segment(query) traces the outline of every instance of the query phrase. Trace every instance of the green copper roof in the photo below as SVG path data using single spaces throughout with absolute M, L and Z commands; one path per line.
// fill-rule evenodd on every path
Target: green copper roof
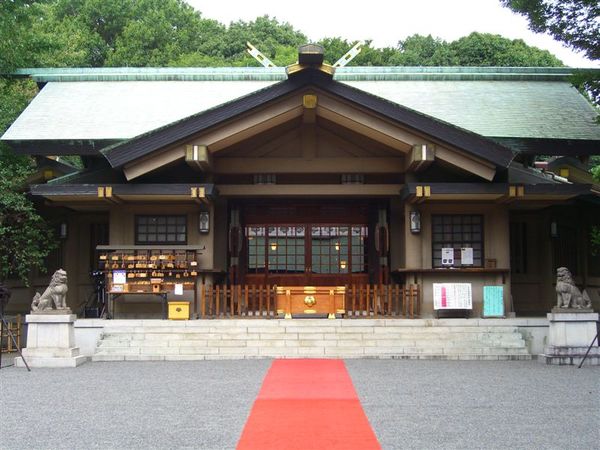
M 278 81 L 286 79 L 285 67 L 270 68 L 254 67 L 190 68 L 127 68 L 41 68 L 19 69 L 12 75 L 25 77 L 30 76 L 37 82 L 98 81 Z M 336 69 L 334 79 L 341 81 L 385 81 L 424 80 L 500 80 L 564 81 L 573 73 L 574 69 L 561 67 L 557 68 L 465 67 L 345 67 Z
M 14 75 L 28 76 L 45 85 L 1 139 L 9 141 L 88 141 L 128 139 L 231 101 L 286 79 L 284 68 L 103 68 L 21 69 Z M 600 127 L 595 121 L 597 111 L 568 81 L 572 68 L 423 67 L 345 67 L 336 70 L 335 79 L 359 89 L 487 137 L 507 139 L 566 139 L 600 141 Z

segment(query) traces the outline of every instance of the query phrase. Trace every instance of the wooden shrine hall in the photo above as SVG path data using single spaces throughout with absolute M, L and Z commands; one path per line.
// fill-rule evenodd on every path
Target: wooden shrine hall
M 553 284 L 556 267 L 569 266 L 579 285 L 600 287 L 600 258 L 590 250 L 589 230 L 600 223 L 600 187 L 594 184 L 586 166 L 590 155 L 600 153 L 600 132 L 593 107 L 568 83 L 569 68 L 421 68 L 331 67 L 317 46 L 300 47 L 297 63 L 286 68 L 158 69 L 113 68 L 99 69 L 23 69 L 15 75 L 31 77 L 41 88 L 36 98 L 1 138 L 18 153 L 35 156 L 46 174 L 31 185 L 30 192 L 44 215 L 63 231 L 59 249 L 49 257 L 49 272 L 63 266 L 69 274 L 69 303 L 78 314 L 94 290 L 90 270 L 104 274 L 111 318 L 166 317 L 166 313 L 192 318 L 219 317 L 432 317 L 449 304 L 464 305 L 475 318 L 490 314 L 485 301 L 494 302 L 498 316 L 541 314 L 554 304 Z M 14 309 L 27 310 L 33 290 L 14 283 Z M 79 155 L 84 166 L 76 169 L 62 162 L 65 155 Z M 33 289 L 47 283 L 48 275 L 33 275 Z M 600 301 L 596 289 L 590 289 L 596 308 Z M 547 155 L 548 162 L 536 163 L 537 155 Z

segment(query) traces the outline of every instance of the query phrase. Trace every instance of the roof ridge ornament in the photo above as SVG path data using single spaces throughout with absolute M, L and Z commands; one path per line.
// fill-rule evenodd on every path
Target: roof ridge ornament
M 331 79 L 335 72 L 335 68 L 332 66 L 324 62 L 324 47 L 315 43 L 310 43 L 299 46 L 298 51 L 298 62 L 290 65 L 286 67 L 286 71 L 288 78 L 307 69 L 316 69 L 328 75 Z
M 366 43 L 360 39 L 356 44 L 333 65 L 334 68 L 340 67 L 344 67 L 358 55 L 362 51 L 362 47 Z
M 267 68 L 272 67 L 277 67 L 273 62 L 249 42 L 246 42 L 247 52 L 253 57 L 262 65 Z

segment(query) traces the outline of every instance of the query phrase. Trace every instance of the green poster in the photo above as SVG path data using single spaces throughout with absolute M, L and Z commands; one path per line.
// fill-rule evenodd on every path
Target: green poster
M 483 317 L 504 317 L 503 286 L 484 286 L 483 295 Z

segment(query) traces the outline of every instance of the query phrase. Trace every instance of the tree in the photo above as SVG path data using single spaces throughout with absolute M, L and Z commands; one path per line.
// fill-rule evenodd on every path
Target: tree
M 495 34 L 473 32 L 467 36 L 458 39 L 450 44 L 450 48 L 454 54 L 458 65 L 465 66 L 497 66 L 520 67 L 526 66 L 543 67 L 563 66 L 562 62 L 547 51 L 529 46 L 519 39 L 511 40 Z
M 600 3 L 596 0 L 563 0 L 559 1 L 543 0 L 501 0 L 503 4 L 512 10 L 527 17 L 531 29 L 536 32 L 548 33 L 555 39 L 566 44 L 574 50 L 583 52 L 590 60 L 600 60 Z M 598 109 L 600 106 L 600 76 L 597 72 L 582 70 L 575 73 L 571 81 Z M 598 165 L 592 168 L 592 172 L 596 174 L 600 173 L 600 166 Z M 600 114 L 596 121 L 600 123 Z
M 416 34 L 398 42 L 398 49 L 399 51 L 398 58 L 393 61 L 396 65 L 416 66 L 447 66 L 458 65 L 458 61 L 456 55 L 447 42 L 439 38 L 435 38 L 430 35 L 426 36 Z
M 34 205 L 23 191 L 26 186 L 26 179 L 33 169 L 33 164 L 30 158 L 16 155 L 4 144 L 0 142 L 0 283 L 10 277 L 17 277 L 26 283 L 31 268 L 45 269 L 44 259 L 55 246 L 53 237 L 47 224 L 36 211 Z M 31 82 L 11 82 L 0 78 L 0 114 L 0 135 L 26 105 L 35 93 L 35 85 Z
M 501 0 L 503 5 L 520 14 L 526 16 L 529 21 L 531 30 L 540 33 L 549 33 L 553 38 L 566 44 L 575 50 L 581 51 L 589 58 L 593 60 L 600 59 L 600 3 L 596 0 Z

